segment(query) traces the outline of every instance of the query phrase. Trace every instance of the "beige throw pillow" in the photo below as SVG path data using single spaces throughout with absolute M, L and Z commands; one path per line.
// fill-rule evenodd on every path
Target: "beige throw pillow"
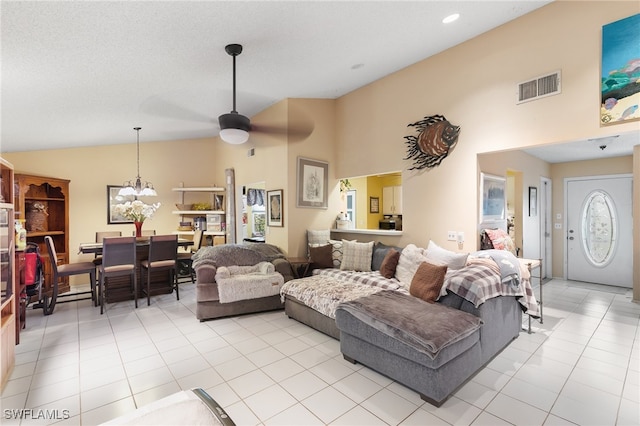
M 436 263 L 444 263 L 451 269 L 460 269 L 466 266 L 468 255 L 468 253 L 457 253 L 443 248 L 439 246 L 434 242 L 430 241 L 426 251 L 426 255 L 427 259 Z
M 345 240 L 342 240 L 343 248 L 343 252 L 342 261 L 340 267 L 341 270 L 347 270 L 368 272 L 371 271 L 371 262 L 373 250 L 373 242 L 363 243 Z

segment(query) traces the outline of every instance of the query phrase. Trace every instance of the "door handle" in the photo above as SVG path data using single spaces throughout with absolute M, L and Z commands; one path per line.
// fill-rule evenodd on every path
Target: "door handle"
M 571 236 L 567 239 L 572 240 L 574 240 L 574 238 L 575 237 Z

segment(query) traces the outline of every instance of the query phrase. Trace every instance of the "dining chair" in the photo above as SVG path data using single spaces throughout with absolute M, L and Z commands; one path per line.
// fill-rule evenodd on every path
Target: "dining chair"
M 150 293 L 151 271 L 168 271 L 170 276 L 171 288 L 176 290 L 177 301 L 179 298 L 179 292 L 177 278 L 177 259 L 178 239 L 178 235 L 156 235 L 150 237 L 149 246 L 148 259 L 144 260 L 140 262 L 141 270 L 141 278 L 143 282 L 142 290 L 146 293 L 148 305 L 150 305 Z M 145 277 L 146 279 L 146 288 L 145 285 Z
M 137 299 L 137 292 L 138 294 L 136 271 L 136 237 L 107 237 L 103 239 L 102 259 L 102 263 L 99 267 L 99 298 L 101 307 L 100 314 L 104 313 L 107 291 L 105 282 L 107 278 L 117 277 L 130 276 L 133 286 L 133 291 L 135 307 L 138 308 Z
M 51 236 L 45 236 L 45 240 L 50 262 L 51 269 L 53 273 L 52 288 L 52 293 L 48 302 L 46 300 L 42 305 L 43 311 L 46 316 L 53 312 L 58 296 L 58 285 L 60 277 L 67 277 L 75 275 L 89 274 L 90 291 L 65 294 L 65 296 L 73 296 L 87 294 L 91 294 L 90 298 L 97 307 L 96 282 L 95 276 L 96 272 L 96 268 L 93 262 L 82 262 L 70 263 L 59 265 L 58 258 L 54 242 Z M 85 299 L 75 299 L 72 301 L 81 300 Z
M 95 243 L 102 243 L 105 237 L 118 237 L 122 236 L 122 231 L 98 231 L 95 235 Z M 94 257 L 93 263 L 97 266 L 101 265 L 102 260 L 102 256 L 100 254 L 96 253 Z
M 195 284 L 195 274 L 193 268 L 193 264 L 192 255 L 196 252 L 201 248 L 202 244 L 204 231 L 202 230 L 194 230 L 193 245 L 188 248 L 190 249 L 186 252 L 179 252 L 177 257 L 178 263 L 185 265 L 191 278 L 191 282 Z

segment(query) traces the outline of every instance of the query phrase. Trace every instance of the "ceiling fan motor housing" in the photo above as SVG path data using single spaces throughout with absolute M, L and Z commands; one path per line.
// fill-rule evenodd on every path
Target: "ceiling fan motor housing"
M 232 111 L 232 112 L 220 115 L 219 120 L 220 129 L 222 130 L 231 128 L 244 130 L 245 131 L 250 131 L 250 119 L 247 117 L 238 113 L 239 112 Z

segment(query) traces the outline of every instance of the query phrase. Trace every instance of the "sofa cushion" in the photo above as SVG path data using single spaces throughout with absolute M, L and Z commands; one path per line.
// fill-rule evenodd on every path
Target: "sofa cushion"
M 430 303 L 434 302 L 438 299 L 444 280 L 447 270 L 447 266 L 443 264 L 439 265 L 429 262 L 422 262 L 418 268 L 412 280 L 410 288 L 410 294 L 415 297 L 417 297 Z
M 402 250 L 402 248 L 395 246 L 389 246 L 384 244 L 380 242 L 376 242 L 373 247 L 372 262 L 371 269 L 375 271 L 376 270 L 380 270 L 383 260 L 391 248 L 395 249 L 399 254 Z
M 371 261 L 373 249 L 373 242 L 361 243 L 353 241 L 342 240 L 343 246 L 343 257 L 340 268 L 342 270 L 365 271 L 363 272 L 371 271 Z
M 315 246 L 310 246 L 310 265 L 312 269 L 319 269 L 332 268 L 334 267 L 332 254 L 333 250 L 333 246 L 330 244 L 323 245 Z
M 466 264 L 468 253 L 457 253 L 443 248 L 439 246 L 434 242 L 430 241 L 426 251 L 426 255 L 427 259 L 446 264 L 451 269 L 455 270 L 463 268 Z
M 402 283 L 404 287 L 409 288 L 414 275 L 417 269 L 422 262 L 427 261 L 424 248 L 420 248 L 413 244 L 408 244 L 401 252 L 396 270 L 396 278 Z
M 335 311 L 336 324 L 342 333 L 349 334 L 430 368 L 436 368 L 458 356 L 478 342 L 481 319 L 471 314 L 436 303 L 430 304 L 414 297 L 391 290 L 384 290 L 374 294 L 340 304 Z M 354 359 L 359 359 L 351 354 Z
M 390 279 L 394 277 L 400 256 L 400 252 L 396 251 L 394 248 L 390 248 L 387 253 L 379 268 L 380 274 L 386 278 Z

